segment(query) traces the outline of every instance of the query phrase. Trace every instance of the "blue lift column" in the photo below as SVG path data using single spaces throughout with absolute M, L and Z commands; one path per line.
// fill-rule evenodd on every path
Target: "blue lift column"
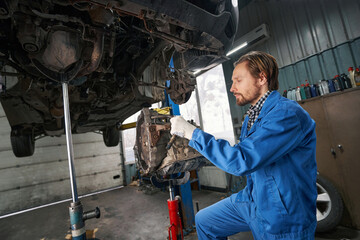
M 191 190 L 190 179 L 187 183 L 179 186 L 175 186 L 175 196 L 180 194 L 181 198 L 181 210 L 180 208 L 182 223 L 183 221 L 183 227 L 184 235 L 185 235 L 190 232 L 195 228 L 195 218 L 192 198 L 192 194 Z M 174 115 L 180 115 L 180 112 L 179 105 L 176 104 L 171 100 L 169 95 L 168 95 L 165 90 L 165 105 L 167 105 L 163 107 L 171 107 L 171 114 Z M 173 61 L 173 59 L 171 59 L 169 66 L 172 70 L 174 68 Z M 170 85 L 170 81 L 167 81 L 167 87 L 171 86 Z

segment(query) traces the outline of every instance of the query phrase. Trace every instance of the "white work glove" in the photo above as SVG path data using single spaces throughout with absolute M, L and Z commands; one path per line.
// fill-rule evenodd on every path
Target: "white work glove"
M 176 116 L 170 119 L 171 125 L 171 129 L 170 134 L 175 135 L 186 138 L 189 140 L 191 140 L 193 132 L 196 128 L 195 126 L 186 121 L 183 117 L 179 116 Z

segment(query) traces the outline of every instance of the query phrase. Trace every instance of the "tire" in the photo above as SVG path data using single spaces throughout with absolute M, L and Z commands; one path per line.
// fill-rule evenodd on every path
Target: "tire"
M 326 232 L 336 227 L 339 223 L 342 217 L 343 213 L 343 202 L 341 197 L 339 193 L 332 183 L 326 179 L 318 175 L 317 178 L 317 187 L 318 195 L 316 205 L 317 215 L 316 213 L 317 219 L 317 225 L 316 232 Z
M 16 157 L 25 157 L 32 156 L 34 152 L 35 146 L 35 142 L 34 138 L 32 134 L 17 134 L 17 132 L 13 130 L 11 132 L 10 138 L 13 152 Z
M 119 131 L 115 126 L 111 126 L 113 127 L 108 127 L 104 130 L 103 131 L 103 138 L 104 142 L 107 147 L 113 147 L 118 145 L 119 143 L 120 132 Z

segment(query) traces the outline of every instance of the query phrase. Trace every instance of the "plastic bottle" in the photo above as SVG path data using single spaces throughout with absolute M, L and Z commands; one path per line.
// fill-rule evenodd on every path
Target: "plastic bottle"
M 354 79 L 357 87 L 360 86 L 360 69 L 358 68 L 356 68 L 354 75 Z
M 301 101 L 300 87 L 298 86 L 295 91 L 296 102 L 297 101 Z
M 296 101 L 295 92 L 295 88 L 292 88 L 291 90 L 290 99 Z
M 283 95 L 283 97 L 287 98 L 288 93 L 287 90 L 284 90 Z
M 291 88 L 289 93 L 289 97 L 288 95 L 289 99 L 294 100 L 294 96 L 295 92 L 293 88 Z
M 322 81 L 322 82 L 324 93 L 325 94 L 329 94 L 328 82 L 325 80 Z
M 320 94 L 323 95 L 324 95 L 329 93 L 328 82 L 325 80 L 320 80 L 319 83 Z
M 317 84 L 313 84 L 310 89 L 311 95 L 311 97 L 314 97 L 319 96 L 318 89 L 318 85 Z
M 344 72 L 340 77 L 343 79 L 345 87 L 345 89 L 352 88 L 351 80 L 349 78 Z
M 356 83 L 354 79 L 354 75 L 355 71 L 354 71 L 353 67 L 349 67 L 348 70 L 349 73 L 348 76 L 351 82 L 352 87 L 354 88 L 356 87 Z
M 291 100 L 291 93 L 292 89 L 290 87 L 287 91 L 287 98 Z
M 335 92 L 336 90 L 335 91 L 334 81 L 332 79 L 328 79 L 330 80 L 326 80 L 328 81 L 328 86 L 330 94 L 331 92 Z
M 305 85 L 304 89 L 305 91 L 306 99 L 308 99 L 312 97 L 311 95 L 311 91 L 309 83 L 307 82 Z
M 319 97 L 320 95 L 320 89 L 319 84 L 316 84 L 315 87 L 316 87 L 316 91 Z
M 322 80 L 319 80 L 318 87 L 320 95 L 320 96 L 324 95 L 324 91 L 322 85 Z
M 304 84 L 301 84 L 300 91 L 301 99 L 304 100 L 306 99 L 306 96 L 304 86 L 305 88 Z
M 345 87 L 345 84 L 343 78 L 341 76 L 337 75 L 338 77 L 337 78 L 339 82 L 341 90 L 347 89 Z
M 334 84 L 334 86 L 336 91 L 341 91 L 341 89 L 339 81 L 337 76 L 338 76 L 337 74 L 333 80 Z

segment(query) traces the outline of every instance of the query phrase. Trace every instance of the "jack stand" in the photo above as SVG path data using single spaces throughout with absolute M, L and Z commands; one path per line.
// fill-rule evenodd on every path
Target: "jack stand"
M 183 238 L 183 234 L 182 225 L 179 212 L 179 205 L 180 197 L 178 196 L 174 197 L 174 190 L 173 181 L 171 178 L 169 182 L 169 187 L 170 199 L 167 200 L 168 204 L 170 222 L 170 226 L 168 230 L 169 238 L 169 240 L 182 240 Z
M 65 128 L 67 147 L 68 159 L 70 178 L 71 187 L 72 193 L 72 202 L 69 208 L 70 219 L 72 239 L 75 240 L 86 240 L 85 220 L 92 218 L 100 218 L 100 211 L 98 207 L 94 210 L 84 213 L 81 202 L 78 199 L 76 180 L 75 170 L 73 162 L 74 157 L 72 137 L 71 127 L 71 123 L 69 106 L 68 83 L 66 82 L 62 82 L 63 98 L 64 112 Z
M 180 185 L 184 184 L 188 182 L 190 177 L 190 172 L 185 172 L 176 177 L 174 176 L 170 179 L 160 179 L 153 175 L 150 179 L 152 184 L 157 187 L 160 188 L 167 186 L 167 182 L 169 182 L 169 187 L 170 199 L 167 200 L 168 204 L 169 215 L 170 221 L 170 227 L 168 228 L 169 240 L 183 240 L 184 236 L 183 227 L 181 216 L 180 208 L 181 198 L 179 195 L 175 196 L 175 185 Z

